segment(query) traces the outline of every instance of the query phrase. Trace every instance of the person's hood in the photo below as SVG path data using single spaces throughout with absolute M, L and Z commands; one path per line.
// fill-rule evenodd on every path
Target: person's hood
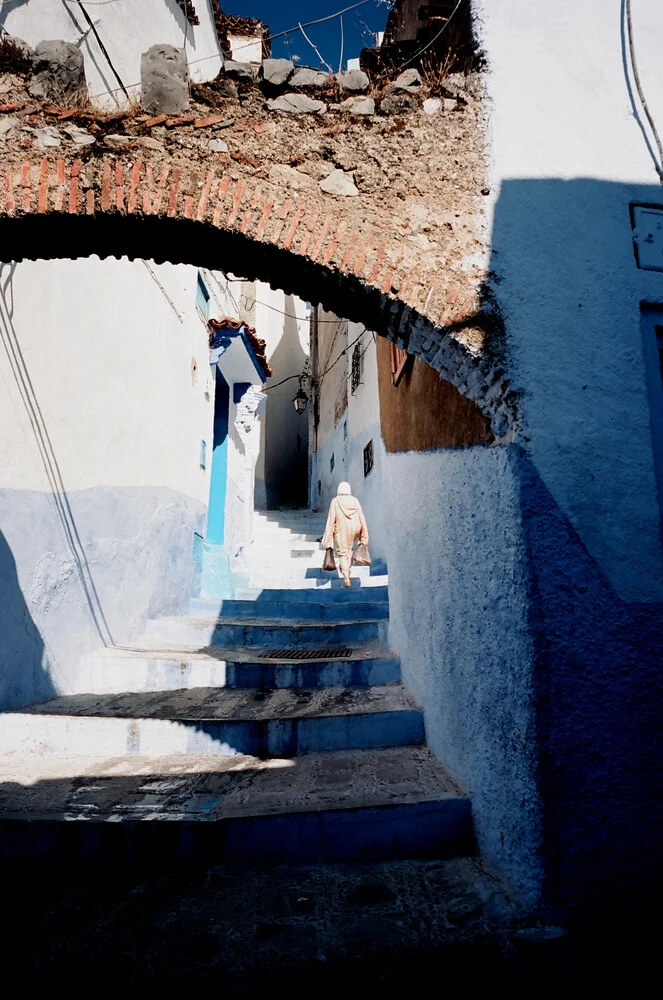
M 353 495 L 339 495 L 335 498 L 340 509 L 346 517 L 351 518 L 360 508 L 360 502 Z

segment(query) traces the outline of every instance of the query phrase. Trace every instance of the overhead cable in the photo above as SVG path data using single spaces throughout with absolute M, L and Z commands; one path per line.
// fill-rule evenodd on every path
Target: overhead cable
M 641 81 L 636 58 L 635 45 L 632 22 L 631 0 L 626 0 L 626 13 L 627 29 L 630 57 L 634 80 L 639 98 L 648 121 L 658 150 L 660 162 L 655 164 L 655 168 L 659 177 L 661 184 L 663 184 L 663 144 L 654 120 L 647 103 Z

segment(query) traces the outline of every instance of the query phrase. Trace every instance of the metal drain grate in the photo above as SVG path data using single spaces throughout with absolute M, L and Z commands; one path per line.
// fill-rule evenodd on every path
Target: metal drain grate
M 351 657 L 353 652 L 352 648 L 347 647 L 345 648 L 311 649 L 293 648 L 295 649 L 272 649 L 264 651 L 260 654 L 260 658 L 291 659 L 297 660 L 320 659 L 345 659 Z
M 292 558 L 306 558 L 314 556 L 318 550 L 314 549 L 293 549 L 290 554 Z

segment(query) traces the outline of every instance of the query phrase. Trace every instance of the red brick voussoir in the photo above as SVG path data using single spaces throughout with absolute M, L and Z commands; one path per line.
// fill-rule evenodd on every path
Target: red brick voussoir
M 315 204 L 308 195 L 305 201 L 264 181 L 244 177 L 236 178 L 222 171 L 208 170 L 205 176 L 187 176 L 180 167 L 128 156 L 107 157 L 83 167 L 79 159 L 26 159 L 22 164 L 5 169 L 4 198 L 0 198 L 0 213 L 15 217 L 39 213 L 158 215 L 164 218 L 180 218 L 240 233 L 260 243 L 266 243 L 325 264 L 329 268 L 356 276 L 361 281 L 381 291 L 399 253 L 400 234 L 391 236 L 362 219 L 361 213 L 346 213 L 343 202 L 331 211 L 323 194 Z M 429 318 L 439 320 L 441 312 L 448 312 L 450 297 L 445 283 L 422 262 L 417 274 L 393 274 L 389 290 L 408 289 L 403 301 L 426 302 Z
M 370 191 L 351 198 L 335 198 L 312 186 L 303 195 L 268 176 L 237 170 L 235 164 L 186 163 L 141 152 L 140 158 L 129 152 L 82 160 L 73 156 L 52 158 L 43 154 L 4 164 L 0 172 L 0 228 L 3 216 L 12 220 L 13 233 L 20 218 L 56 217 L 121 218 L 162 218 L 165 236 L 175 223 L 187 222 L 186 239 L 195 248 L 195 226 L 208 246 L 217 231 L 255 245 L 257 255 L 280 251 L 281 272 L 293 275 L 293 290 L 297 285 L 296 275 L 303 268 L 316 269 L 324 288 L 317 301 L 329 302 L 341 316 L 346 300 L 340 284 L 334 293 L 333 282 L 344 282 L 349 294 L 362 294 L 371 304 L 362 320 L 432 366 L 477 402 L 492 419 L 497 438 L 507 436 L 514 425 L 514 408 L 502 404 L 509 396 L 508 385 L 496 386 L 482 328 L 481 279 L 463 269 L 460 253 L 450 267 L 448 254 L 439 252 L 440 243 L 408 236 L 407 225 L 375 207 Z M 86 252 L 134 255 L 129 235 L 125 246 L 115 241 L 112 251 L 102 245 Z M 52 247 L 41 246 L 35 256 L 57 256 L 57 227 L 49 231 Z

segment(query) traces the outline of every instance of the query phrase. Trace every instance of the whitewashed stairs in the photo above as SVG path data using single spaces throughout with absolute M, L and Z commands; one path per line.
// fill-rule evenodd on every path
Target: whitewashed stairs
M 351 589 L 342 588 L 338 576 L 321 571 L 323 518 L 309 511 L 257 514 L 256 540 L 249 558 L 250 586 L 219 607 L 196 598 L 188 616 L 150 620 L 142 640 L 129 646 L 103 650 L 83 659 L 79 690 L 0 716 L 0 855 L 30 861 L 37 858 L 103 864 L 118 850 L 129 861 L 146 856 L 186 859 L 274 861 L 443 856 L 472 852 L 471 804 L 426 748 L 422 713 L 400 681 L 400 662 L 387 648 L 388 576 L 378 568 L 354 570 Z

